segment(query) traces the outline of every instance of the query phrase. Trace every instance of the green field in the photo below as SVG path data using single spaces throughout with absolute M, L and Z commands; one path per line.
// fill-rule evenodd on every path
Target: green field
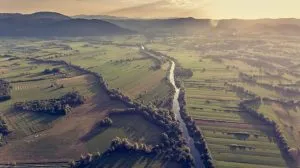
M 104 152 L 110 146 L 111 140 L 117 137 L 126 137 L 132 141 L 154 145 L 160 143 L 162 130 L 157 126 L 147 121 L 141 116 L 133 115 L 111 116 L 114 123 L 112 127 L 99 131 L 95 127 L 99 121 L 105 117 L 108 111 L 114 108 L 126 108 L 123 104 L 117 101 L 112 101 L 96 82 L 95 77 L 80 72 L 66 65 L 39 63 L 29 59 L 34 58 L 46 60 L 62 60 L 100 74 L 102 75 L 110 88 L 118 89 L 131 98 L 146 104 L 154 104 L 168 97 L 171 89 L 166 80 L 169 63 L 165 63 L 161 69 L 153 70 L 154 60 L 139 53 L 138 47 L 134 45 L 141 38 L 128 37 L 125 44 L 121 43 L 115 44 L 104 44 L 99 40 L 88 39 L 54 40 L 22 40 L 6 39 L 5 44 L 12 44 L 11 47 L 1 47 L 1 54 L 13 55 L 10 57 L 0 56 L 0 76 L 11 83 L 11 100 L 0 103 L 1 114 L 12 132 L 8 137 L 8 142 L 14 144 L 4 146 L 0 152 L 1 162 L 13 160 L 19 162 L 44 160 L 48 161 L 78 159 L 82 153 Z M 67 116 L 57 116 L 21 111 L 15 111 L 11 106 L 16 102 L 57 98 L 69 92 L 75 90 L 86 98 L 86 103 L 76 108 Z M 151 163 L 143 156 L 135 155 L 133 160 L 137 160 L 139 165 L 146 165 Z M 169 164 L 158 157 L 151 165 L 163 167 Z M 57 68 L 61 71 L 57 74 L 44 74 L 43 70 Z M 119 155 L 110 159 L 119 159 Z M 15 55 L 19 59 L 12 59 Z M 53 155 L 54 150 L 58 155 Z M 123 38 L 115 38 L 119 41 Z M 128 47 L 121 45 L 132 45 Z M 64 47 L 69 46 L 70 50 Z
M 165 79 L 169 66 L 168 62 L 164 64 L 161 69 L 155 70 L 151 69 L 154 64 L 154 60 L 141 54 L 137 45 L 139 40 L 143 37 L 113 37 L 109 39 L 104 38 L 100 39 L 75 39 L 56 41 L 58 40 L 40 41 L 34 41 L 29 45 L 26 40 L 24 41 L 18 41 L 19 46 L 36 49 L 40 50 L 36 52 L 33 51 L 26 55 L 27 56 L 33 58 L 56 60 L 62 60 L 100 74 L 104 77 L 105 80 L 111 88 L 118 89 L 123 93 L 133 99 L 141 99 L 147 104 L 154 102 L 165 97 L 165 93 L 171 91 L 170 87 L 168 85 L 160 86 L 162 81 Z M 24 52 L 24 50 L 13 50 L 14 55 L 18 56 Z M 103 40 L 111 40 L 111 43 L 104 43 Z M 168 89 L 161 94 L 161 88 Z M 66 50 L 63 46 L 69 46 L 71 49 Z M 8 40 L 7 43 L 14 43 L 14 40 Z M 123 43 L 120 41 L 127 41 Z M 140 97 L 144 95 L 145 98 Z M 146 93 L 152 93 L 146 95 Z
M 87 146 L 90 152 L 104 152 L 110 146 L 111 140 L 115 138 L 115 137 L 126 138 L 135 142 L 146 143 L 144 144 L 154 145 L 159 144 L 161 141 L 160 137 L 163 132 L 163 130 L 154 124 L 150 123 L 141 116 L 137 115 L 113 115 L 109 117 L 113 120 L 113 125 L 108 128 L 103 130 L 99 130 L 99 133 L 89 139 L 88 138 Z
M 274 102 L 262 102 L 256 110 L 269 118 L 274 121 L 280 126 L 281 130 L 283 130 L 284 136 L 287 140 L 290 145 L 294 148 L 298 146 L 299 138 L 299 129 L 300 131 L 299 123 L 298 121 L 300 117 L 299 110 L 299 106 L 291 107 L 285 107 L 282 105 L 278 103 Z
M 142 43 L 149 49 L 163 53 L 175 59 L 182 68 L 190 69 L 193 73 L 193 77 L 181 79 L 185 90 L 187 111 L 202 131 L 213 159 L 215 166 L 225 168 L 250 168 L 254 167 L 263 168 L 293 167 L 294 163 L 290 163 L 283 155 L 274 139 L 274 134 L 272 128 L 239 108 L 239 103 L 244 100 L 252 98 L 253 94 L 262 98 L 277 99 L 281 101 L 300 100 L 299 85 L 300 65 L 297 37 L 262 36 L 258 43 L 252 42 L 259 37 L 252 35 L 238 37 L 221 34 L 217 36 L 211 34 L 207 35 L 186 36 L 176 35 L 149 38 L 141 35 L 102 37 L 89 37 L 46 39 L 1 39 L 0 44 L 0 77 L 10 82 L 12 87 L 11 93 L 12 99 L 0 103 L 0 113 L 12 131 L 7 138 L 9 145 L 4 145 L 0 151 L 0 161 L 4 162 L 14 160 L 18 161 L 57 160 L 57 158 L 67 160 L 80 158 L 80 154 L 103 152 L 109 148 L 112 139 L 116 137 L 127 138 L 131 141 L 154 145 L 161 143 L 162 129 L 138 115 L 115 115 L 109 116 L 113 122 L 112 126 L 103 129 L 96 126 L 113 109 L 122 109 L 127 107 L 123 103 L 111 100 L 107 94 L 100 86 L 94 76 L 80 72 L 64 64 L 47 63 L 38 63 L 32 58 L 53 61 L 64 61 L 69 64 L 78 66 L 101 75 L 110 89 L 116 89 L 132 99 L 145 105 L 153 105 L 166 108 L 170 103 L 161 103 L 169 99 L 173 91 L 167 77 L 170 66 L 168 61 L 164 62 L 159 69 L 155 69 L 157 60 L 142 53 L 139 48 Z M 82 105 L 73 109 L 69 116 L 57 116 L 21 111 L 16 111 L 11 107 L 15 102 L 56 98 L 75 90 L 86 97 L 86 102 Z M 300 140 L 299 136 L 300 128 L 299 106 L 287 107 L 275 102 L 268 103 L 262 102 L 255 110 L 277 123 L 291 148 L 298 148 Z M 109 157 L 105 157 L 96 164 L 101 167 L 181 167 L 174 163 L 164 161 L 162 156 L 147 156 L 131 153 L 116 153 Z M 43 74 L 44 69 L 60 68 L 60 74 Z M 234 90 L 233 86 L 244 89 L 241 91 Z
M 53 121 L 55 121 L 59 117 L 46 114 L 39 114 L 23 112 L 17 112 L 10 107 L 15 103 L 18 102 L 33 100 L 41 100 L 53 98 L 57 98 L 75 89 L 85 96 L 90 96 L 94 94 L 93 91 L 97 90 L 97 87 L 95 87 L 93 81 L 87 81 L 86 77 L 82 76 L 79 72 L 73 71 L 66 67 L 47 64 L 39 64 L 29 61 L 21 60 L 13 61 L 16 66 L 9 67 L 9 71 L 3 75 L 3 78 L 11 82 L 12 89 L 11 93 L 12 99 L 8 101 L 0 103 L 0 106 L 2 113 L 7 120 L 17 136 L 31 135 L 31 134 L 42 131 L 50 127 L 51 127 Z M 47 68 L 61 68 L 61 73 L 57 75 L 44 75 L 42 72 Z M 59 81 L 65 78 L 65 79 L 70 80 L 76 78 L 76 76 L 82 78 L 71 83 L 60 83 L 65 86 L 61 89 L 60 87 Z M 2 64 L 4 65 L 11 64 L 11 61 L 3 61 Z M 31 69 L 27 72 L 26 69 Z M 40 79 L 36 81 L 35 79 Z
M 175 162 L 164 161 L 161 156 L 143 156 L 138 154 L 132 153 L 115 153 L 107 157 L 104 157 L 99 160 L 98 161 L 89 166 L 92 167 L 115 168 L 121 167 L 128 168 L 138 168 L 151 167 L 155 168 L 157 167 L 174 168 L 178 168 L 182 167 L 181 165 Z
M 240 94 L 225 84 L 225 82 L 243 88 L 257 96 L 284 99 L 288 100 L 292 98 L 287 96 L 274 89 L 265 87 L 261 84 L 269 84 L 280 87 L 284 84 L 294 85 L 297 80 L 294 75 L 287 73 L 283 73 L 278 69 L 289 68 L 276 59 L 280 53 L 274 54 L 274 61 L 262 62 L 255 64 L 253 62 L 261 58 L 264 60 L 266 54 L 262 51 L 254 51 L 251 47 L 256 47 L 249 44 L 249 49 L 242 46 L 236 50 L 232 50 L 224 48 L 217 50 L 218 45 L 226 45 L 225 41 L 220 42 L 205 37 L 203 38 L 189 38 L 178 40 L 163 38 L 157 39 L 147 46 L 147 47 L 168 55 L 176 59 L 182 67 L 193 70 L 193 76 L 187 79 L 183 79 L 187 103 L 186 105 L 188 113 L 195 119 L 197 124 L 202 131 L 207 142 L 216 166 L 221 167 L 286 167 L 289 165 L 282 155 L 280 150 L 274 140 L 274 136 L 272 128 L 254 118 L 247 113 L 239 109 L 239 101 L 248 99 L 245 94 Z M 265 105 L 261 105 L 258 110 L 268 116 L 273 120 L 281 124 L 284 131 L 284 136 L 289 137 L 288 143 L 292 146 L 300 146 L 294 142 L 299 138 L 297 131 L 297 110 L 288 110 L 282 115 L 289 116 L 289 121 L 281 116 L 269 107 Z M 241 72 L 253 77 L 257 83 L 255 84 L 242 80 L 239 76 L 240 71 Z M 246 39 L 230 39 L 236 43 L 248 43 Z M 277 41 L 273 39 L 268 39 L 273 45 L 277 45 Z M 247 137 L 240 137 L 238 133 L 245 133 Z M 238 145 L 245 148 L 234 148 L 234 145 Z M 162 43 L 168 41 L 169 47 Z M 273 66 L 277 68 L 277 71 L 272 71 Z M 296 60 L 295 57 L 289 57 L 290 60 Z M 183 45 L 188 42 L 191 46 Z M 198 46 L 194 44 L 198 42 Z M 294 95 L 293 98 L 298 99 Z M 191 41 L 186 42 L 187 39 Z

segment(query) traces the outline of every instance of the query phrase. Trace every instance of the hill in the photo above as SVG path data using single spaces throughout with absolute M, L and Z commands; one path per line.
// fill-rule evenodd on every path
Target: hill
M 216 28 L 220 30 L 233 30 L 239 32 L 250 32 L 271 33 L 296 35 L 300 35 L 300 21 L 299 19 L 289 18 L 283 18 L 281 19 L 265 19 L 249 20 L 233 19 L 225 20 L 221 20 L 217 21 Z
M 37 13 L 29 14 L 11 13 L 0 13 L 0 19 L 44 19 L 59 20 L 66 20 L 71 19 L 71 18 L 62 14 L 54 12 L 35 12 Z
M 264 33 L 273 34 L 296 35 L 300 35 L 300 20 L 292 18 L 270 19 L 242 20 L 244 19 L 225 19 L 221 20 L 203 19 L 198 19 L 190 17 L 186 18 L 176 18 L 154 19 L 148 19 L 126 18 L 122 18 L 111 16 L 91 15 L 89 16 L 76 16 L 79 18 L 100 18 L 107 21 L 125 28 L 137 31 L 141 33 L 172 33 L 187 34 L 200 33 L 204 31 L 223 32 L 250 33 Z
M 104 19 L 107 21 L 125 28 L 137 31 L 141 33 L 185 33 L 189 34 L 201 30 L 205 30 L 210 28 L 210 19 L 197 19 L 190 17 L 188 18 L 179 18 L 157 19 L 118 19 L 120 20 L 114 19 Z
M 72 18 L 77 19 L 90 19 L 105 20 L 118 20 L 125 19 L 123 20 L 127 19 L 131 19 L 133 18 L 123 17 L 114 16 L 106 15 L 74 15 L 76 16 L 72 16 Z
M 37 12 L 39 13 L 27 14 L 26 15 L 20 14 L 0 14 L 0 36 L 96 36 L 101 35 L 124 34 L 130 34 L 135 32 L 130 30 L 122 28 L 106 21 L 98 20 L 77 19 L 73 19 L 67 16 L 58 13 L 50 12 Z

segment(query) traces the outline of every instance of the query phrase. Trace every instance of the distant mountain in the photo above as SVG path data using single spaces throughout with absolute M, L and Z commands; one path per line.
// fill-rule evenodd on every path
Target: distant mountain
M 281 19 L 265 19 L 249 20 L 233 19 L 225 20 L 221 20 L 217 21 L 217 23 L 216 28 L 220 30 L 233 30 L 237 32 L 248 32 L 269 33 L 274 33 L 296 35 L 300 35 L 300 21 L 299 19 L 289 18 L 285 18 Z
M 37 13 L 22 15 L 24 14 L 0 14 L 0 36 L 95 36 L 108 35 L 131 34 L 137 32 L 151 36 L 157 34 L 193 34 L 209 32 L 215 33 L 218 32 L 241 33 L 279 34 L 290 35 L 300 35 L 300 19 L 266 19 L 250 20 L 232 19 L 222 20 L 200 19 L 196 19 L 191 17 L 185 18 L 153 19 L 135 19 L 102 15 L 84 15 L 76 16 L 72 18 L 58 13 L 50 12 L 39 12 Z M 161 0 L 157 3 L 163 3 Z
M 141 33 L 175 33 L 186 34 L 201 33 L 204 31 L 220 31 L 242 33 L 264 33 L 300 35 L 300 19 L 263 19 L 251 20 L 233 19 L 221 20 L 201 19 L 197 19 L 189 17 L 187 18 L 182 18 L 160 19 L 103 19 L 112 23 L 125 28 L 137 31 Z
M 61 20 L 67 20 L 72 19 L 68 16 L 66 16 L 59 13 L 53 12 L 36 12 L 38 13 L 28 14 L 30 15 L 26 15 L 24 16 L 30 17 L 34 19 L 46 19 Z
M 209 29 L 210 27 L 210 20 L 208 19 L 197 19 L 190 17 L 188 18 L 181 18 L 159 19 L 125 19 L 116 20 L 106 19 L 106 21 L 110 22 L 119 26 L 129 29 L 134 30 L 141 33 L 193 33 L 193 32 L 205 29 Z
M 113 24 L 106 21 L 100 20 L 74 19 L 64 15 L 58 13 L 50 12 L 37 12 L 39 13 L 27 14 L 26 15 L 20 14 L 0 14 L 0 36 L 98 36 L 102 35 L 125 34 L 131 34 L 135 32 L 125 29 Z
M 127 19 L 131 19 L 132 18 L 124 17 L 113 16 L 105 15 L 74 15 L 76 16 L 72 16 L 72 18 L 79 19 L 91 19 L 106 20 L 120 20 L 125 19 L 123 20 Z
M 11 13 L 0 13 L 0 19 L 32 19 L 43 19 L 60 20 L 66 20 L 71 19 L 70 17 L 63 15 L 59 13 L 53 12 L 36 12 L 38 13 L 29 14 Z

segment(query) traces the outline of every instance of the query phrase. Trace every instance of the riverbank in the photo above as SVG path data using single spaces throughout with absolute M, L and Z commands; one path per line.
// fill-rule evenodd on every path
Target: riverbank
M 171 65 L 169 77 L 170 82 L 174 88 L 175 90 L 175 92 L 173 100 L 173 105 L 172 109 L 175 115 L 175 118 L 179 121 L 180 125 L 180 129 L 182 130 L 183 134 L 183 136 L 185 139 L 189 148 L 190 148 L 192 154 L 195 161 L 195 167 L 199 168 L 202 167 L 203 167 L 203 165 L 200 152 L 198 150 L 195 145 L 195 143 L 193 139 L 189 134 L 188 130 L 185 123 L 180 114 L 180 107 L 178 99 L 179 98 L 180 88 L 177 88 L 176 84 L 175 83 L 175 77 L 174 73 L 175 69 L 175 64 L 172 60 L 171 63 Z

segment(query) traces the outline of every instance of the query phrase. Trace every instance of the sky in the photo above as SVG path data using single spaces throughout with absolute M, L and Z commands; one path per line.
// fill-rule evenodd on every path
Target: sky
M 68 15 L 77 15 L 81 14 L 90 15 L 113 15 L 129 17 L 151 18 L 168 17 L 184 17 L 207 18 L 215 19 L 232 18 L 252 19 L 263 18 L 300 18 L 300 0 L 0 0 L 0 13 L 31 13 L 39 11 L 52 11 L 62 13 Z

